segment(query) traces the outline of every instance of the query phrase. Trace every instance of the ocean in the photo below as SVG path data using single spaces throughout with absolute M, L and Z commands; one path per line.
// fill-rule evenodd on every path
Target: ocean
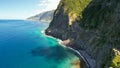
M 44 30 L 48 27 L 48 23 L 41 23 L 23 20 L 0 20 L 0 68 L 76 68 L 74 64 L 72 63 L 78 60 L 80 59 L 74 54 L 74 52 L 66 48 L 65 48 L 58 44 L 58 41 L 56 39 L 45 36 L 42 32 Z

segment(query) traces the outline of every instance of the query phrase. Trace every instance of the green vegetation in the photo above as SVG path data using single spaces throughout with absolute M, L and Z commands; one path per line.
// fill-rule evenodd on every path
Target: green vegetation
M 64 11 L 70 15 L 68 16 L 70 16 L 75 13 L 78 14 L 76 15 L 82 17 L 82 12 L 91 1 L 92 0 L 62 0 L 62 4 L 63 2 L 65 6 L 64 9 L 67 11 Z
M 59 5 L 58 6 L 57 10 L 55 11 L 55 15 L 57 18 L 55 22 L 52 22 L 53 26 L 60 26 L 60 25 L 65 27 L 65 29 L 59 27 L 54 27 L 55 29 L 58 28 L 58 34 L 62 34 L 63 37 L 66 38 L 70 37 L 71 38 L 73 30 L 70 30 L 67 26 L 63 26 L 68 24 L 64 23 L 65 20 L 68 23 L 69 20 L 69 25 L 72 25 L 72 23 L 75 19 L 79 24 L 79 25 L 81 28 L 81 32 L 78 31 L 76 35 L 78 35 L 77 38 L 77 40 L 79 40 L 83 42 L 85 44 L 86 50 L 96 61 L 99 68 L 109 68 L 107 67 L 111 66 L 111 68 L 120 68 L 119 66 L 120 64 L 120 56 L 116 55 L 118 54 L 112 55 L 112 49 L 120 47 L 120 7 L 120 0 L 61 0 Z M 74 28 L 75 27 L 71 28 L 74 29 Z M 111 57 L 115 56 L 114 57 L 114 58 Z M 76 40 L 76 38 L 74 39 Z M 112 65 L 111 63 L 112 61 Z M 87 46 L 88 45 L 90 46 Z
M 81 19 L 83 20 L 79 20 L 82 22 L 80 22 L 80 26 L 83 26 L 81 27 L 92 29 L 97 28 L 101 28 L 101 26 L 105 24 L 106 26 L 106 23 L 110 23 L 110 21 L 112 18 L 112 16 L 117 6 L 120 2 L 120 0 L 98 0 L 98 2 L 94 3 L 90 6 L 85 9 L 82 16 L 85 17 Z
M 113 50 L 115 54 L 114 58 L 112 59 L 112 63 L 110 67 L 108 68 L 120 68 L 120 55 L 118 54 L 118 50 L 117 49 L 113 49 Z
M 82 18 L 80 16 L 79 20 L 79 24 L 84 30 L 89 31 L 85 34 L 91 33 L 95 36 L 91 36 L 90 38 L 94 38 L 96 39 L 92 39 L 91 44 L 87 44 L 89 45 L 93 45 L 91 47 L 91 53 L 94 53 L 91 55 L 95 55 L 97 51 L 99 51 L 105 47 L 105 45 L 107 46 L 109 50 L 103 54 L 101 55 L 104 55 L 103 60 L 99 60 L 97 61 L 101 61 L 97 63 L 101 65 L 99 66 L 103 66 L 99 68 L 105 68 L 105 66 L 109 65 L 112 60 L 112 64 L 113 68 L 120 68 L 120 56 L 116 55 L 114 56 L 113 61 L 111 55 L 112 51 L 108 51 L 112 49 L 112 48 L 116 48 L 119 47 L 120 43 L 120 17 L 119 13 L 120 9 L 119 6 L 120 8 L 120 0 L 99 0 L 92 2 L 92 4 L 91 4 L 83 11 Z M 85 36 L 84 38 L 86 38 Z M 87 43 L 89 43 L 88 41 Z M 104 50 L 103 51 L 104 53 Z
M 83 11 L 91 1 L 92 0 L 61 0 L 60 4 L 58 6 L 57 10 L 55 11 L 55 15 L 58 14 L 58 13 L 61 8 L 64 9 L 64 13 L 68 15 L 70 19 L 72 17 L 73 19 L 73 16 L 75 20 L 80 20 L 78 19 L 82 18 L 82 13 Z

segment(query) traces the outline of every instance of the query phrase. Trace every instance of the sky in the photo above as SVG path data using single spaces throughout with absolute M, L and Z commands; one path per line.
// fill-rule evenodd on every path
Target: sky
M 29 17 L 37 14 L 42 12 L 52 10 L 57 8 L 57 4 L 58 5 L 60 0 L 0 0 L 0 19 L 25 19 Z

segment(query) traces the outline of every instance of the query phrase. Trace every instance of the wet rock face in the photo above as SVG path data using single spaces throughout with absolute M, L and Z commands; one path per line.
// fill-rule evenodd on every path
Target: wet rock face
M 68 4 L 63 2 L 67 0 L 61 0 L 60 4 L 54 14 L 54 17 L 50 25 L 46 31 L 46 34 L 50 35 L 63 40 L 70 39 L 72 40 L 71 44 L 71 48 L 72 47 L 76 49 L 81 49 L 86 51 L 92 58 L 96 60 L 97 64 L 97 68 L 107 68 L 109 67 L 111 63 L 110 62 L 112 61 L 112 57 L 115 56 L 111 53 L 113 53 L 113 48 L 118 48 L 120 43 L 120 0 L 93 0 L 89 3 L 85 9 L 82 9 L 82 11 L 78 8 L 79 12 L 81 12 L 83 13 L 78 13 L 81 15 L 79 16 L 77 16 L 77 19 L 73 19 L 76 18 L 76 15 L 74 17 L 74 13 L 72 14 L 70 18 L 69 12 L 65 12 L 68 10 L 65 6 L 65 4 Z M 83 1 L 83 2 L 79 4 L 82 5 L 82 6 L 87 3 L 82 0 L 77 0 L 79 1 Z M 69 1 L 67 2 L 71 1 L 72 0 L 68 0 Z M 75 6 L 77 7 L 79 6 Z M 82 17 L 80 16 L 82 15 Z
M 63 10 L 64 5 L 62 5 L 60 9 L 59 8 L 59 12 L 58 10 L 55 11 L 53 20 L 52 21 L 49 27 L 50 28 L 54 30 L 55 29 L 59 29 L 64 30 L 62 29 L 66 30 L 68 27 L 68 20 L 69 22 L 68 18 L 69 19 L 67 14 L 64 13 L 64 8 Z

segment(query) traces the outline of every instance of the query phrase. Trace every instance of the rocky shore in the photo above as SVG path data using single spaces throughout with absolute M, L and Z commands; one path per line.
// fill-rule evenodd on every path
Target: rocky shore
M 43 31 L 40 32 L 43 33 L 43 35 L 44 35 L 51 38 L 53 38 L 56 39 L 61 46 L 69 49 L 76 53 L 79 58 L 81 57 L 81 55 L 79 55 L 80 53 L 77 50 L 74 50 L 73 48 L 69 47 L 70 39 L 64 41 L 61 40 L 52 36 L 48 35 L 45 33 L 44 29 Z M 70 63 L 75 66 L 75 68 L 82 68 L 80 67 L 81 64 L 80 64 L 80 60 L 77 60 L 77 61 Z M 85 66 L 84 64 L 83 66 L 86 68 L 88 67 Z M 68 45 L 68 46 L 67 46 Z M 89 65 L 88 65 L 89 66 Z M 89 67 L 88 68 L 89 68 Z
M 73 64 L 75 68 L 80 68 L 80 61 L 78 60 L 75 61 L 71 63 L 72 66 Z
M 79 56 L 80 60 L 83 60 L 84 64 L 85 63 L 84 67 L 87 68 L 96 68 L 96 64 L 95 60 L 90 57 L 84 50 L 79 50 L 81 49 L 77 50 L 69 46 L 70 42 L 70 39 L 63 41 L 59 41 L 60 45 L 63 45 L 69 49 L 73 51 Z M 83 68 L 83 67 L 82 66 L 82 68 Z
M 56 38 L 50 35 L 45 33 L 45 31 L 42 32 L 42 33 L 47 36 L 53 38 L 57 39 L 59 44 L 62 46 L 67 48 L 71 50 L 76 53 L 76 54 L 80 59 L 80 61 L 83 61 L 79 64 L 80 68 L 82 67 L 83 68 L 96 68 L 96 64 L 95 60 L 90 57 L 84 50 L 76 49 L 70 46 L 73 46 L 71 44 L 71 40 L 70 39 L 64 40 L 62 40 L 58 38 Z M 81 66 L 80 67 L 80 65 L 81 65 Z M 77 65 L 77 67 L 78 67 L 78 66 Z

